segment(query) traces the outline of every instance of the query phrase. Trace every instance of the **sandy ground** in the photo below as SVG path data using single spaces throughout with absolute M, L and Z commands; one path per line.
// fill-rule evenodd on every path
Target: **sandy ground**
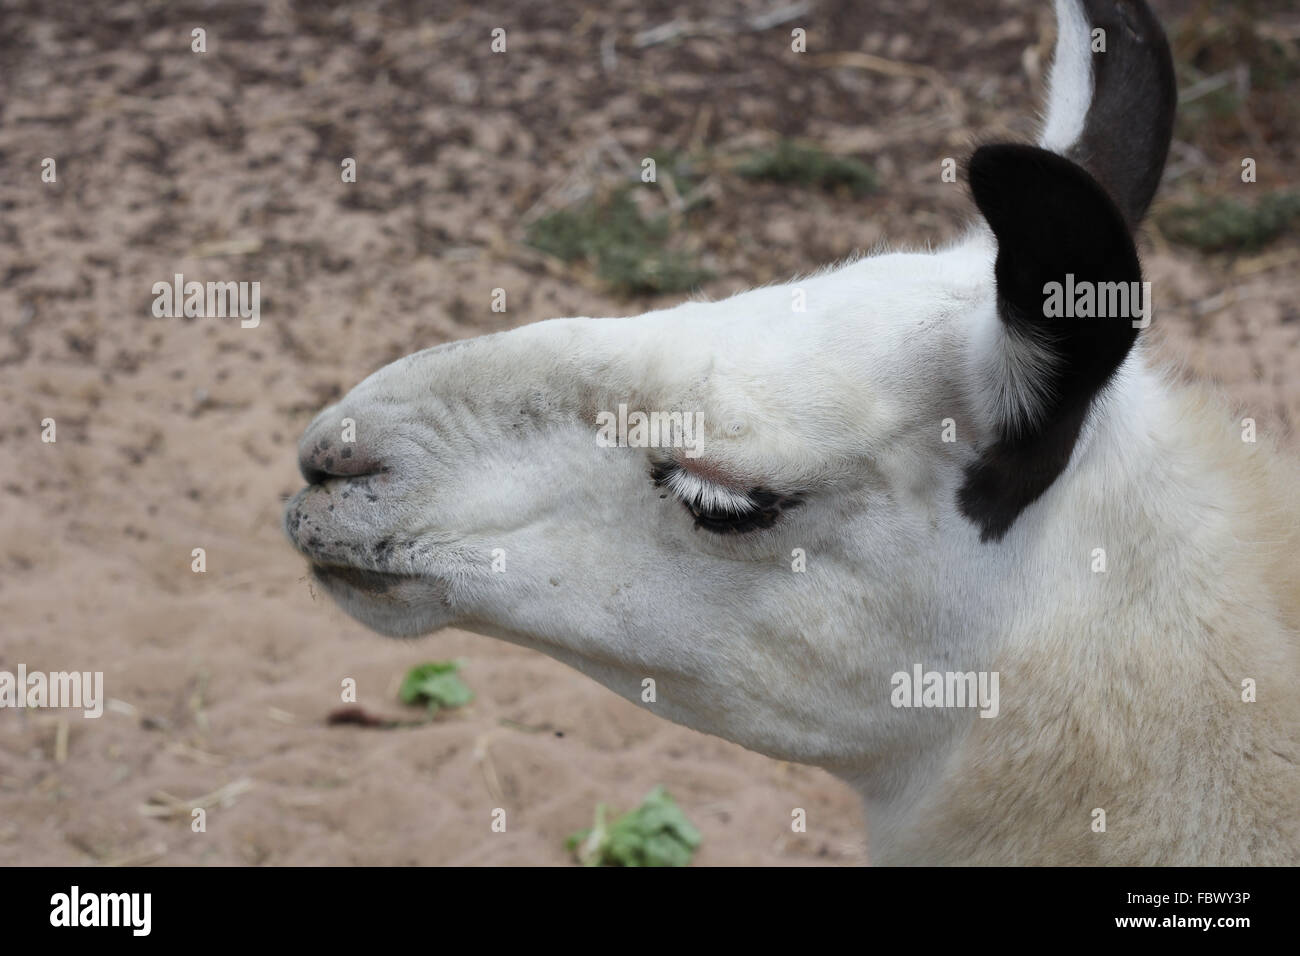
M 0 864 L 565 864 L 564 836 L 588 824 L 598 800 L 626 808 L 662 782 L 704 833 L 698 864 L 853 864 L 865 860 L 859 807 L 847 788 L 818 770 L 778 763 L 659 720 L 543 656 L 455 631 L 410 644 L 374 637 L 313 592 L 278 526 L 282 501 L 298 487 L 294 440 L 315 411 L 382 363 L 414 349 L 558 315 L 626 315 L 677 299 L 617 299 L 582 267 L 564 267 L 523 245 L 525 222 L 589 182 L 636 172 L 616 164 L 665 148 L 731 154 L 783 134 L 805 137 L 876 164 L 884 191 L 861 199 L 718 176 L 714 204 L 682 223 L 688 245 L 716 276 L 703 290 L 714 296 L 811 269 L 882 241 L 913 243 L 951 238 L 970 209 L 961 186 L 938 183 L 938 162 L 983 138 L 1028 135 L 1052 22 L 1045 6 L 1021 1 L 813 3 L 808 58 L 789 53 L 789 24 L 757 31 L 744 18 L 773 4 L 501 4 L 489 12 L 477 4 L 226 2 L 3 2 L 0 37 L 0 670 L 103 670 L 111 709 L 98 721 L 30 711 L 0 711 Z M 1142 242 L 1158 305 L 1153 338 L 1190 372 L 1216 377 L 1262 428 L 1286 433 L 1300 419 L 1298 243 L 1292 236 L 1251 257 L 1207 257 L 1168 245 L 1156 232 Z M 416 662 L 460 656 L 477 702 L 416 730 L 328 727 L 344 678 L 355 678 L 362 706 L 400 717 L 396 682 Z M 151 286 L 180 272 L 188 279 L 260 281 L 262 320 L 254 330 L 230 320 L 153 318 Z M 1183 156 L 1170 190 L 1232 177 L 1234 156 L 1199 147 Z M 935 67 L 938 79 L 838 67 L 811 54 L 853 50 Z M 145 810 L 162 792 L 188 801 L 221 790 L 198 834 L 186 813 L 156 817 Z M 1260 133 L 1261 182 L 1283 183 L 1295 143 Z M 676 19 L 704 24 L 669 42 L 637 46 L 640 32 Z M 508 54 L 492 56 L 489 32 L 508 28 Z M 792 808 L 808 810 L 809 833 L 790 833 Z M 339 162 L 355 156 L 359 181 L 341 183 Z M 190 30 L 206 28 L 208 53 L 190 52 Z M 509 312 L 489 310 L 494 287 L 509 290 Z M 57 183 L 40 181 L 42 158 L 57 159 Z M 40 442 L 43 418 L 57 420 L 57 443 Z M 490 832 L 491 812 L 506 807 L 507 832 Z M 206 549 L 207 573 L 191 572 L 191 550 Z M 1156 4 L 1173 16 L 1192 5 Z

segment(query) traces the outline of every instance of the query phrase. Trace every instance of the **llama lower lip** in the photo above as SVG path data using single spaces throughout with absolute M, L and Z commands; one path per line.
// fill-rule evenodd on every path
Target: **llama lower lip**
M 360 591 L 372 594 L 383 594 L 404 581 L 413 580 L 413 576 L 344 566 L 320 564 L 314 562 L 310 565 L 313 577 L 318 581 L 327 586 L 332 583 L 339 583 Z
M 409 638 L 431 633 L 454 623 L 455 617 L 446 585 L 437 579 L 401 573 L 393 573 L 335 564 L 324 564 L 313 561 L 310 565 L 312 578 L 343 611 L 372 630 L 387 636 Z

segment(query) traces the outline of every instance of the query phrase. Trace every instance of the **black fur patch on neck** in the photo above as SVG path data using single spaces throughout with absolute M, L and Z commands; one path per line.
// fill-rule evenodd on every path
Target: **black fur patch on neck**
M 1107 190 L 1133 229 L 1142 220 L 1158 186 L 1170 146 L 1177 99 L 1176 83 L 1170 49 L 1158 20 L 1143 0 L 1080 0 L 1091 27 L 1105 30 L 1105 52 L 1091 52 L 1093 92 L 1083 131 L 1067 155 L 1088 170 Z
M 1033 146 L 1002 144 L 980 147 L 968 164 L 972 195 L 997 239 L 996 279 L 998 310 L 1006 335 L 1049 353 L 1038 382 L 1042 398 L 1031 423 L 997 422 L 998 436 L 967 469 L 957 500 L 963 513 L 980 527 L 982 541 L 999 540 L 1025 508 L 1046 492 L 1068 463 L 1089 408 L 1128 353 L 1137 335 L 1132 314 L 1086 318 L 1046 317 L 1046 284 L 1066 282 L 1068 273 L 1075 283 L 1141 283 L 1138 256 L 1124 216 L 1103 188 L 1085 169 L 1057 154 Z

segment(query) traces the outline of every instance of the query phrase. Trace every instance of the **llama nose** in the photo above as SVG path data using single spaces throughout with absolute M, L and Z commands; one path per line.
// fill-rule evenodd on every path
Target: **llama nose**
M 374 454 L 366 452 L 356 440 L 351 441 L 333 429 L 322 429 L 310 426 L 299 444 L 298 461 L 301 474 L 308 484 L 319 484 L 333 477 L 359 477 L 376 473 L 384 469 Z

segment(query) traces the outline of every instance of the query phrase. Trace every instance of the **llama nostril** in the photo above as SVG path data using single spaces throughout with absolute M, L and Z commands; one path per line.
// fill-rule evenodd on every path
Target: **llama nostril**
M 316 469 L 312 467 L 304 461 L 300 461 L 300 471 L 304 479 L 308 485 L 314 485 L 322 483 L 330 477 L 326 472 Z
M 304 442 L 299 451 L 299 466 L 301 474 L 307 483 L 313 485 L 322 483 L 334 477 L 360 477 L 380 472 L 383 467 L 371 456 L 363 455 L 351 444 L 336 444 L 328 439 L 321 439 L 314 442 Z

